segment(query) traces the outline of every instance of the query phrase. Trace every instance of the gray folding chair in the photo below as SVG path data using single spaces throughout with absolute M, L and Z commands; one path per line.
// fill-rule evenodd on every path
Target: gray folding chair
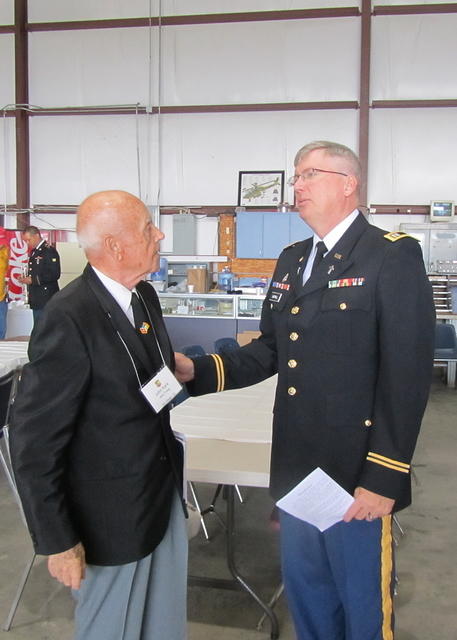
M 7 480 L 20 511 L 23 522 L 27 526 L 22 505 L 15 481 L 12 465 L 9 446 L 9 423 L 10 411 L 15 399 L 17 389 L 17 385 L 20 378 L 20 369 L 16 369 L 0 379 L 0 417 L 2 420 L 2 437 L 0 437 L 0 461 L 5 473 Z M 3 626 L 3 631 L 9 631 L 11 627 L 17 608 L 28 578 L 36 557 L 34 551 L 24 570 L 11 606 L 6 620 Z

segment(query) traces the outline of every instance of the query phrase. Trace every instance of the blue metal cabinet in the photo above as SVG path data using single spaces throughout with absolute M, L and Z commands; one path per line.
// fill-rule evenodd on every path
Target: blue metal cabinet
M 290 213 L 268 212 L 249 211 L 237 213 L 236 222 L 236 235 L 237 245 L 236 254 L 237 258 L 265 258 L 276 259 L 284 247 L 293 242 L 304 239 L 314 234 L 308 225 L 304 223 L 296 212 Z
M 263 258 L 263 212 L 242 212 L 237 214 L 236 219 L 236 254 L 238 258 Z
M 290 243 L 300 241 L 312 236 L 313 232 L 311 228 L 301 219 L 298 213 L 294 212 L 293 213 L 285 214 L 290 216 Z
M 263 258 L 267 258 L 276 259 L 280 254 L 283 248 L 290 243 L 290 227 L 289 214 L 275 213 L 264 213 L 263 218 Z

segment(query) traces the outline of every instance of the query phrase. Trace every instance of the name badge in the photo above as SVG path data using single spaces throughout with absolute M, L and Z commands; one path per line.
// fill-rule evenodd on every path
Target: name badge
M 269 298 L 269 301 L 272 302 L 278 303 L 280 301 L 283 294 L 280 292 L 272 291 Z
M 142 386 L 140 390 L 155 412 L 158 413 L 168 404 L 172 401 L 181 390 L 182 386 L 178 381 L 168 366 L 164 365 L 149 381 Z

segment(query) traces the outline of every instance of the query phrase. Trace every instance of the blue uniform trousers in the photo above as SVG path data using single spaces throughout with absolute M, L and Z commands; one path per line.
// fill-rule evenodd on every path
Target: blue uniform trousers
M 324 532 L 280 510 L 281 559 L 285 591 L 297 634 L 297 640 L 393 640 L 393 610 L 392 601 L 394 581 L 393 551 L 390 515 L 370 522 L 354 520 L 348 523 L 340 522 Z

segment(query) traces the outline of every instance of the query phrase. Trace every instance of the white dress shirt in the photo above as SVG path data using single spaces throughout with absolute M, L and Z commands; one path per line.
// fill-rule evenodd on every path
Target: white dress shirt
M 120 283 L 110 278 L 94 267 L 92 266 L 94 271 L 105 287 L 119 305 L 126 315 L 132 325 L 134 325 L 133 311 L 131 305 L 131 299 L 132 293 L 136 291 L 136 289 L 130 290 Z
M 323 241 L 328 251 L 324 254 L 324 258 L 329 251 L 333 248 L 357 217 L 360 212 L 356 209 L 339 223 L 325 236 L 321 238 L 315 233 L 313 237 L 313 246 L 307 261 L 303 274 L 303 285 L 309 279 L 316 253 L 316 246 L 319 241 Z

